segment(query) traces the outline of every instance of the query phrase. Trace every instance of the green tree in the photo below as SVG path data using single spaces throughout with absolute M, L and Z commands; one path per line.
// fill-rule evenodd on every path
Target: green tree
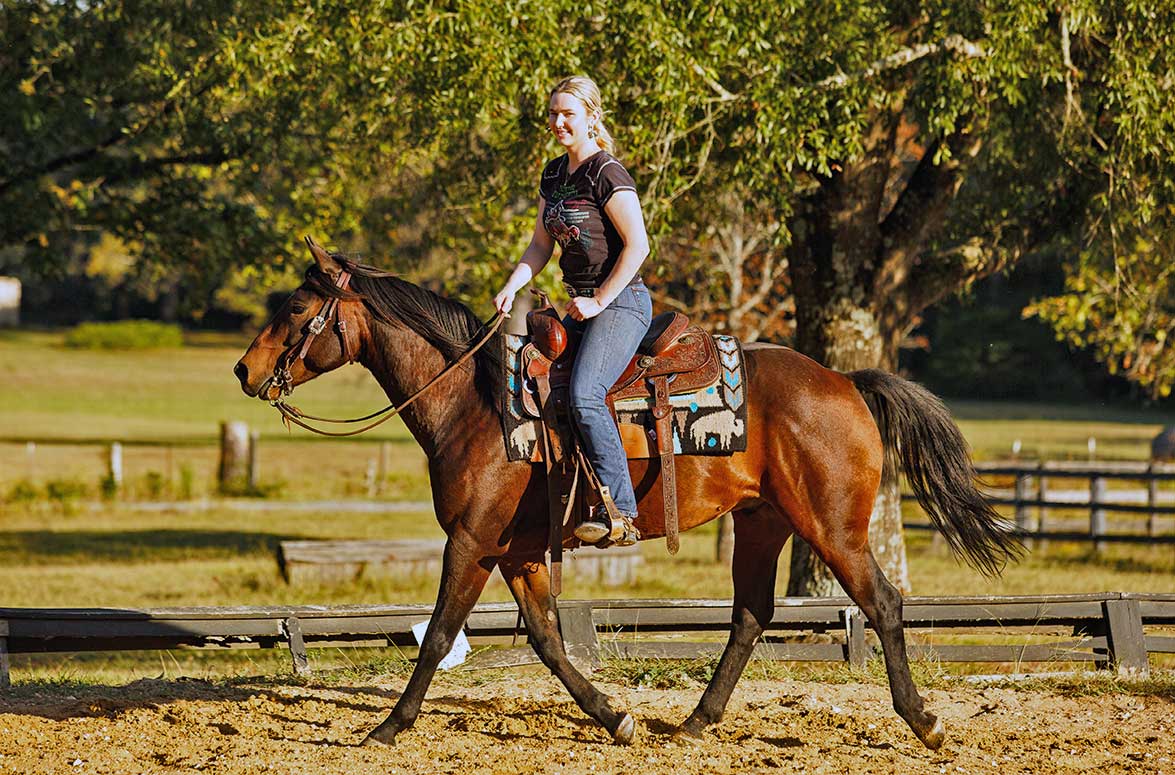
M 4 6 L 6 24 L 40 13 L 57 21 L 27 25 L 14 39 L 47 38 L 3 54 L 3 81 L 18 86 L 12 106 L 23 128 L 5 141 L 5 180 L 25 185 L 23 227 L 1 221 L 5 242 L 40 243 L 38 213 L 51 215 L 75 185 L 61 176 L 84 147 L 112 164 L 165 168 L 169 174 L 139 180 L 106 210 L 125 214 L 139 201 L 140 218 L 117 218 L 124 241 L 160 249 L 214 196 L 221 196 L 231 227 L 197 232 L 285 243 L 289 226 L 311 223 L 349 245 L 426 261 L 466 297 L 484 299 L 504 278 L 533 224 L 536 180 L 543 161 L 558 152 L 543 129 L 547 90 L 563 74 L 586 71 L 601 84 L 622 157 L 635 173 L 654 237 L 705 233 L 704 218 L 721 219 L 722 192 L 737 192 L 776 225 L 795 301 L 796 348 L 836 369 L 894 368 L 899 344 L 924 308 L 1046 245 L 1074 256 L 1076 292 L 1094 291 L 1132 315 L 1140 288 L 1160 290 L 1151 307 L 1169 310 L 1161 248 L 1171 210 L 1173 9 L 1135 0 L 1069 0 L 1049 7 L 1025 0 L 824 3 L 748 0 L 736 4 L 612 2 L 416 2 L 385 0 L 361 6 L 292 0 L 288 4 L 200 13 L 157 9 L 183 36 L 162 25 L 129 49 L 127 72 L 107 72 L 92 84 L 76 75 L 82 55 L 54 53 L 93 27 L 107 17 L 129 20 L 124 4 Z M 1121 359 L 1141 339 L 1151 344 L 1149 363 L 1166 358 L 1165 338 L 1143 329 L 1169 318 L 1090 316 L 1089 309 L 1107 309 L 1095 294 L 1088 306 L 1038 308 L 1075 340 L 1110 335 L 1098 321 L 1120 321 L 1106 354 Z M 120 109 L 118 152 L 108 151 L 100 131 L 43 153 L 34 124 L 53 114 L 50 85 L 68 82 L 76 103 L 56 114 L 86 114 L 85 127 Z M 891 578 L 906 586 L 896 480 L 888 479 L 874 513 L 874 547 Z M 792 592 L 830 592 L 832 582 L 800 545 L 793 554 Z M 175 166 L 154 160 L 226 151 L 231 160 Z M 73 177 L 100 204 L 110 183 L 98 173 Z M 657 269 L 667 287 L 698 264 L 664 262 Z M 105 83 L 152 84 L 129 104 Z M 264 251 L 237 246 L 234 255 L 268 263 Z M 92 108 L 77 95 L 106 95 Z
M 274 69 L 267 46 L 286 38 L 297 13 L 292 5 L 224 2 L 192 4 L 142 0 L 85 2 L 13 1 L 0 4 L 0 109 L 6 120 L 0 124 L 0 242 L 25 273 L 59 274 L 72 269 L 76 246 L 94 244 L 103 233 L 117 238 L 148 278 L 151 274 L 201 300 L 217 288 L 234 265 L 281 262 L 285 248 L 296 242 L 289 225 L 313 219 L 339 228 L 354 228 L 347 218 L 355 200 L 334 176 L 332 149 L 340 143 L 329 112 L 319 103 L 311 71 L 289 51 L 286 65 Z M 327 52 L 303 63 L 328 67 L 332 59 Z

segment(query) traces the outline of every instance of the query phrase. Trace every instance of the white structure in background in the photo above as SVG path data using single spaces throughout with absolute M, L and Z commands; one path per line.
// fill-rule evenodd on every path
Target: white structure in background
M 9 326 L 18 326 L 20 322 L 19 317 L 21 294 L 21 283 L 19 279 L 11 277 L 0 277 L 0 327 Z

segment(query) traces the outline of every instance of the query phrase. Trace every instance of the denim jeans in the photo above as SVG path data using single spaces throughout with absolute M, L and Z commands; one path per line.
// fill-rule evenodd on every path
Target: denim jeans
M 570 383 L 570 408 L 585 443 L 587 456 L 602 484 L 608 487 L 618 510 L 626 516 L 635 516 L 637 512 L 636 500 L 624 450 L 617 427 L 605 403 L 606 393 L 621 376 L 648 330 L 653 315 L 648 289 L 642 284 L 626 286 L 599 315 L 585 321 L 574 321 L 568 317 L 563 321 L 568 328 L 582 332 L 582 338 L 576 353 Z

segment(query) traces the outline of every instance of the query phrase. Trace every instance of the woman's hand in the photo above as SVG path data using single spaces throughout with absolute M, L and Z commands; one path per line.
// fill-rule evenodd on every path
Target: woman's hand
M 495 308 L 499 313 L 508 314 L 511 309 L 515 299 L 515 292 L 504 289 L 494 297 L 493 302 Z
M 594 297 L 577 296 L 571 299 L 568 308 L 568 313 L 573 320 L 580 321 L 586 320 L 594 317 L 601 313 L 605 307 Z

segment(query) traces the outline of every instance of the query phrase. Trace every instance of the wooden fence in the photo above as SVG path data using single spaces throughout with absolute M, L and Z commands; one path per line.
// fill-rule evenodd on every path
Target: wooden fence
M 1167 518 L 1175 515 L 1175 491 L 1160 489 L 1160 483 L 1175 481 L 1175 465 L 1140 462 L 1039 462 L 997 462 L 975 464 L 976 473 L 985 480 L 1013 477 L 1012 487 L 988 487 L 989 503 L 1013 507 L 1017 534 L 1027 538 L 1067 541 L 1092 541 L 1098 550 L 1111 543 L 1175 544 L 1175 520 Z M 1146 515 L 1145 524 L 1132 524 L 1130 532 L 1110 529 L 1108 513 Z M 1051 512 L 1055 510 L 1088 511 L 1088 529 L 1070 518 L 1061 518 Z M 1143 485 L 1140 489 L 1108 488 L 1110 481 L 1133 481 Z M 1069 482 L 1086 482 L 1087 486 L 1079 489 L 1056 487 L 1054 479 Z M 934 529 L 926 523 L 909 523 L 905 526 L 912 529 Z M 1163 530 L 1162 522 L 1170 523 Z
M 330 606 L 141 609 L 36 609 L 0 608 L 0 686 L 9 684 L 9 654 L 186 648 L 289 648 L 296 672 L 308 672 L 307 647 L 416 645 L 410 627 L 429 618 L 432 608 L 426 605 Z M 958 662 L 1087 662 L 1137 674 L 1149 672 L 1148 653 L 1175 654 L 1175 594 L 1101 593 L 1097 594 L 1002 597 L 907 597 L 903 613 L 913 658 Z M 729 600 L 566 600 L 560 604 L 560 626 L 574 662 L 589 668 L 605 657 L 626 659 L 699 658 L 721 654 L 732 613 Z M 842 661 L 862 666 L 877 650 L 874 636 L 866 634 L 866 620 L 847 598 L 777 598 L 774 620 L 755 652 L 757 658 L 794 661 Z M 518 634 L 517 606 L 509 603 L 477 605 L 464 628 L 473 643 L 504 643 Z M 527 648 L 484 651 L 473 660 L 473 666 L 507 666 L 538 661 Z M 950 643 L 960 639 L 996 642 Z M 815 643 L 809 633 L 821 633 Z

